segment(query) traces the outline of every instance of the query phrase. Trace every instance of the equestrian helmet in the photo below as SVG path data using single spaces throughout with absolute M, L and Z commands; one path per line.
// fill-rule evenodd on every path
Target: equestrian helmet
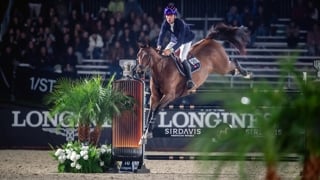
M 176 8 L 173 6 L 167 6 L 164 10 L 164 15 L 177 15 L 177 8 Z

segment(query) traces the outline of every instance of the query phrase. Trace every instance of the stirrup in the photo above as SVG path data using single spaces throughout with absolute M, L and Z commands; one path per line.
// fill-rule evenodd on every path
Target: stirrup
M 191 80 L 187 80 L 186 85 L 187 85 L 187 89 L 192 89 L 195 85 L 193 81 Z

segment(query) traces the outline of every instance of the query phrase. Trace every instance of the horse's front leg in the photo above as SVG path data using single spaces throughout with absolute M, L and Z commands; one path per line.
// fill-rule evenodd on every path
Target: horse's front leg
M 151 105 L 148 114 L 146 121 L 146 128 L 145 126 L 144 131 L 139 143 L 140 144 L 144 143 L 145 145 L 146 143 L 146 141 L 145 141 L 148 137 L 151 138 L 152 138 L 153 135 L 152 132 L 154 128 L 155 120 L 155 116 L 157 113 L 159 108 L 159 104 L 157 102 L 157 105 Z
M 140 141 L 147 138 L 148 136 L 151 137 L 151 133 L 149 132 L 152 132 L 155 120 L 155 116 L 159 108 L 158 109 L 160 98 L 161 100 L 162 95 L 159 90 L 158 90 L 154 84 L 153 80 L 151 78 L 150 83 L 151 92 L 150 101 L 150 109 L 148 113 L 148 115 L 146 119 L 145 126 L 142 137 Z
M 152 137 L 152 132 L 154 128 L 155 122 L 155 117 L 158 113 L 160 109 L 164 108 L 166 106 L 174 99 L 174 95 L 170 95 L 172 94 L 168 95 L 163 95 L 160 101 L 152 101 L 153 100 L 155 99 L 151 98 L 151 102 L 150 110 L 147 117 L 147 122 L 146 127 L 144 132 L 144 136 L 147 137 L 147 136 Z M 153 97 L 156 98 L 158 97 Z
M 175 99 L 174 93 L 170 93 L 172 94 L 163 95 L 159 102 L 155 103 L 156 104 L 151 105 L 151 108 L 148 115 L 149 128 L 149 132 L 152 132 L 154 128 L 155 121 L 155 117 L 158 113 L 160 109 L 162 109 L 168 105 L 171 101 Z
M 155 115 L 157 114 L 158 110 L 157 111 L 158 107 L 154 107 L 156 108 L 150 108 L 150 110 L 147 117 L 147 127 L 146 127 L 149 132 L 153 130 L 154 126 L 153 128 L 155 121 Z

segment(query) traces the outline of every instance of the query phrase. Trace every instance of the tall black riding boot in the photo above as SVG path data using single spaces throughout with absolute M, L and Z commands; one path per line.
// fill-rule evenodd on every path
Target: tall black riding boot
M 191 68 L 187 60 L 183 61 L 182 63 L 184 67 L 187 79 L 186 85 L 187 87 L 187 89 L 192 89 L 195 85 L 193 81 L 192 82 Z

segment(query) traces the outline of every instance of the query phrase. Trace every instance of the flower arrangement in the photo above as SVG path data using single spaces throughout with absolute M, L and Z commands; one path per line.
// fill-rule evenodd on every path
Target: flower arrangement
M 106 169 L 110 167 L 111 163 L 111 149 L 110 145 L 101 145 L 101 147 L 90 145 L 85 145 L 76 141 L 77 142 L 71 142 L 64 144 L 59 148 L 55 149 L 51 154 L 54 159 L 58 161 L 58 172 L 86 173 L 103 173 Z

